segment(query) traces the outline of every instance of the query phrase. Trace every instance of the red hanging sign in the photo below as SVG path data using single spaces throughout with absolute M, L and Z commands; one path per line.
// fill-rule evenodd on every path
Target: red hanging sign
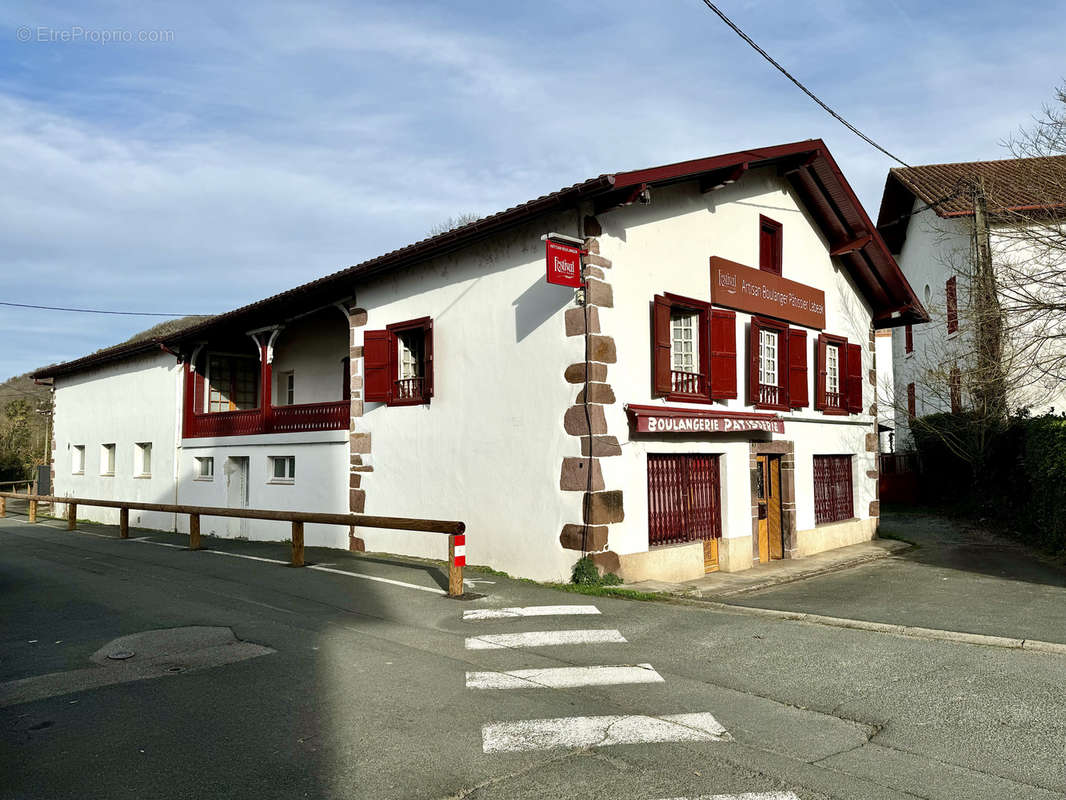
M 546 245 L 547 283 L 576 288 L 580 288 L 582 284 L 581 267 L 581 250 L 577 247 L 567 245 L 547 239 Z

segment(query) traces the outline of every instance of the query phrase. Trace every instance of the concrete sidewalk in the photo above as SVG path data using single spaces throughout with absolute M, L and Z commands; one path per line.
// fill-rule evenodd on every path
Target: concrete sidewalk
M 878 560 L 910 549 L 914 546 L 902 541 L 887 539 L 876 539 L 868 542 L 831 550 L 801 559 L 774 560 L 737 573 L 715 572 L 694 580 L 678 583 L 646 581 L 625 585 L 635 590 L 673 595 L 691 599 L 716 600 L 836 572 Z

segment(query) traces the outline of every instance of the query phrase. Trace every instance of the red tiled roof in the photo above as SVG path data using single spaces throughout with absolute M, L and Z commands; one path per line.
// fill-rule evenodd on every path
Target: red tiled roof
M 405 267 L 460 249 L 542 214 L 591 200 L 599 214 L 634 200 L 633 192 L 643 186 L 657 186 L 698 178 L 709 187 L 734 180 L 747 168 L 777 167 L 788 179 L 873 308 L 875 328 L 927 321 L 928 316 L 822 140 L 814 139 L 763 148 L 758 148 L 635 171 L 601 175 L 339 271 L 303 285 L 215 317 L 155 343 L 178 347 L 223 330 L 243 331 L 274 323 L 292 313 L 294 303 L 306 308 L 335 301 L 339 292 L 350 292 L 355 282 L 368 276 Z M 37 371 L 33 377 L 44 378 L 79 370 L 99 362 L 126 355 L 121 346 L 70 362 Z

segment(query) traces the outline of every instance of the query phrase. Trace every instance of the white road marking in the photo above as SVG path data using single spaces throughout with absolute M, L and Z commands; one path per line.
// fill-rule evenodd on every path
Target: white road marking
M 466 638 L 466 649 L 476 650 L 550 646 L 601 643 L 626 643 L 625 639 L 617 629 L 591 629 L 583 630 L 544 631 L 508 634 L 494 634 Z
M 673 798 L 669 800 L 799 800 L 798 796 L 789 790 L 785 792 L 760 792 L 736 794 L 730 794 L 702 795 L 697 797 L 683 798 Z
M 307 569 L 336 574 L 348 577 L 389 584 L 427 592 L 439 595 L 446 595 L 447 593 L 438 588 L 427 587 L 396 580 L 335 569 L 330 568 L 324 565 L 309 565 Z M 268 563 L 285 565 L 291 563 L 287 561 L 218 550 L 203 550 L 204 553 L 227 556 Z M 188 549 L 181 545 L 153 541 L 147 537 L 142 537 L 130 540 L 140 542 L 178 549 Z
M 626 684 L 664 683 L 662 676 L 649 664 L 615 666 L 594 666 L 528 669 L 500 672 L 466 672 L 466 687 L 474 689 L 506 689 L 551 688 L 555 689 Z
M 153 541 L 147 537 L 133 538 L 130 541 L 145 543 L 177 549 L 187 549 L 185 546 Z
M 389 584 L 436 594 L 444 596 L 448 593 L 437 588 L 427 587 L 396 580 L 335 569 L 328 568 L 320 565 L 310 565 L 308 569 L 337 574 L 349 577 Z
M 563 615 L 597 615 L 601 613 L 595 605 L 549 605 L 547 606 L 513 607 L 493 609 L 485 609 L 467 610 L 463 612 L 463 621 L 490 620 L 542 616 Z
M 497 723 L 482 726 L 483 752 L 514 752 L 549 749 L 596 747 L 623 744 L 688 741 L 731 742 L 732 738 L 710 713 L 696 713 L 655 717 L 639 715 L 618 715 L 591 717 L 572 717 Z

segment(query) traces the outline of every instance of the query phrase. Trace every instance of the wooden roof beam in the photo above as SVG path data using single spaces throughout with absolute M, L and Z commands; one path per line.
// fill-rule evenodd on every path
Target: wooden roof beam
M 744 162 L 727 169 L 712 171 L 700 178 L 700 192 L 704 194 L 724 187 L 735 182 L 740 179 L 748 168 L 748 163 Z

